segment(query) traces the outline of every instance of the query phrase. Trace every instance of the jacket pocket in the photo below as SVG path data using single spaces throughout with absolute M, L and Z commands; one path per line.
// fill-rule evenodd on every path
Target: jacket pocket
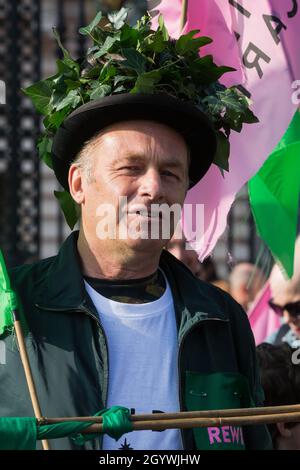
M 236 373 L 216 373 L 206 374 L 190 371 L 186 371 L 185 378 L 185 404 L 188 411 L 214 410 L 244 408 L 254 406 L 250 397 L 248 382 L 246 378 L 240 374 Z M 196 448 L 200 450 L 241 450 L 245 449 L 243 430 L 241 426 L 233 426 L 225 425 L 220 427 L 212 426 L 205 428 L 194 428 L 193 432 L 196 444 Z

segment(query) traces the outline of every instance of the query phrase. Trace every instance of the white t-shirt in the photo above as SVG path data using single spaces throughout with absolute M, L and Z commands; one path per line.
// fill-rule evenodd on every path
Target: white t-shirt
M 86 289 L 98 312 L 101 323 L 107 336 L 109 359 L 109 377 L 107 407 L 118 405 L 135 409 L 135 414 L 150 413 L 154 410 L 159 410 L 165 412 L 176 412 L 180 410 L 179 404 L 178 383 L 178 353 L 177 330 L 173 300 L 169 284 L 166 278 L 166 290 L 160 298 L 152 302 L 141 304 L 132 304 L 117 302 L 106 298 L 97 292 L 85 281 Z M 125 434 L 117 441 L 105 434 L 103 440 L 103 449 L 108 450 L 118 449 L 161 450 L 183 450 L 180 429 L 172 429 L 159 432 L 150 430 L 136 431 Z

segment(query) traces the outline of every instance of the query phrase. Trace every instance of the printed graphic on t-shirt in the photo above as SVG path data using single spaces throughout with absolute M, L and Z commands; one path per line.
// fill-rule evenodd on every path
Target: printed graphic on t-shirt
M 120 450 L 134 450 L 129 441 L 129 438 L 125 437 L 124 439 L 122 436 L 118 442 L 118 443 L 122 440 L 121 444 L 120 442 L 120 447 L 117 449 Z M 164 413 L 163 411 L 159 410 L 152 410 L 152 414 L 159 413 Z M 135 409 L 131 409 L 131 415 L 134 415 L 135 413 Z M 159 430 L 157 431 L 152 431 L 155 432 L 161 432 L 164 430 Z

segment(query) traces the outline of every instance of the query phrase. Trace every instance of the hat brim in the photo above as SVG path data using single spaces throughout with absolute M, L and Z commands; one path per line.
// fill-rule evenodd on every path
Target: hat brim
M 190 187 L 197 183 L 206 173 L 213 161 L 217 145 L 216 134 L 210 121 L 204 113 L 194 106 L 165 94 L 133 94 L 127 93 L 113 95 L 92 101 L 79 107 L 67 117 L 55 134 L 52 149 L 52 159 L 54 172 L 61 185 L 68 191 L 68 174 L 70 165 L 79 153 L 86 141 L 105 128 L 115 123 L 127 120 L 150 120 L 162 123 L 174 129 L 184 137 L 190 149 L 190 166 L 189 171 Z

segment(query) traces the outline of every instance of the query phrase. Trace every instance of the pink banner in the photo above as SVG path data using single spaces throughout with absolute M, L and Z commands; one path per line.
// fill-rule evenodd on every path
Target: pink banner
M 192 230 L 191 221 L 185 220 L 184 228 L 188 240 L 194 242 L 201 260 L 210 254 L 220 236 L 226 228 L 227 216 L 236 194 L 247 181 L 256 173 L 282 137 L 299 103 L 295 100 L 296 90 L 292 88 L 294 80 L 300 79 L 300 55 L 296 50 L 300 37 L 300 14 L 298 0 L 262 0 L 255 2 L 251 0 L 236 1 L 232 0 L 188 0 L 188 16 L 185 32 L 195 29 L 201 29 L 201 35 L 211 36 L 214 42 L 202 49 L 202 55 L 212 53 L 217 64 L 235 67 L 238 71 L 224 75 L 223 83 L 228 86 L 241 83 L 251 96 L 253 110 L 260 120 L 258 124 L 244 125 L 241 133 L 232 132 L 231 136 L 230 171 L 223 176 L 214 164 L 207 174 L 188 194 L 186 204 L 204 204 L 204 229 L 196 233 Z M 179 36 L 179 26 L 174 17 L 174 13 L 180 11 L 181 0 L 164 0 L 158 7 L 164 15 L 167 26 L 171 25 L 174 36 Z M 201 152 L 201 142 L 199 142 L 199 152 Z
M 248 313 L 249 321 L 254 335 L 256 346 L 266 340 L 266 338 L 279 329 L 281 325 L 279 316 L 277 316 L 269 306 L 268 303 L 271 297 L 271 291 L 270 286 L 268 281 L 263 289 L 258 295 L 255 302 Z

